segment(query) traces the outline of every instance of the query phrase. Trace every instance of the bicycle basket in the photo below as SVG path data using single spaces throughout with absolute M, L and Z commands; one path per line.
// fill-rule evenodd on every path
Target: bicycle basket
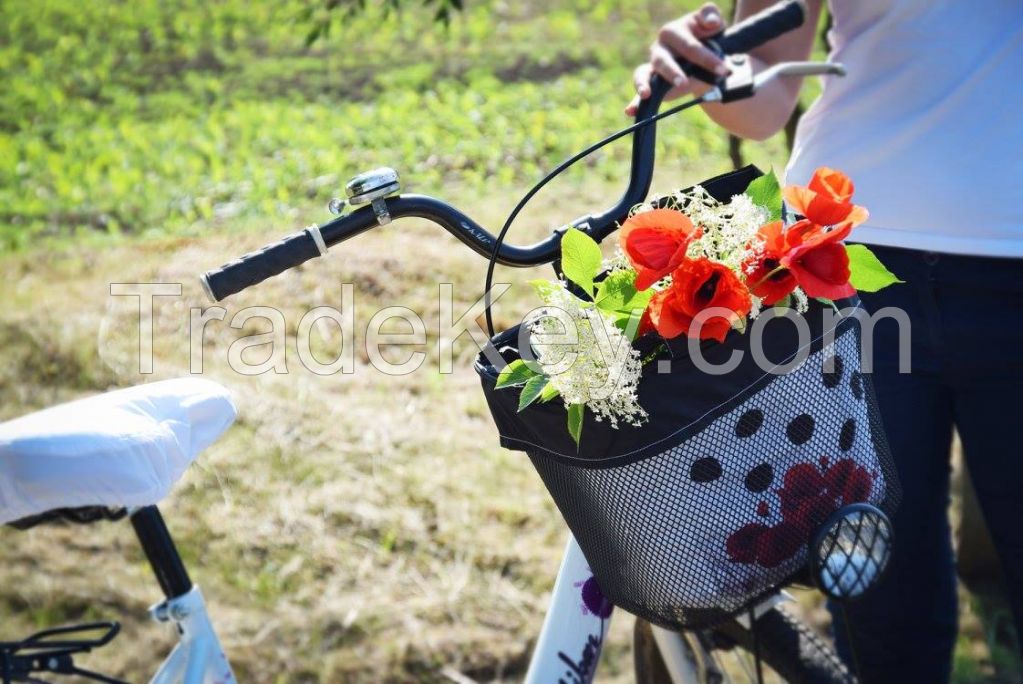
M 839 302 L 843 315 L 813 300 L 807 312 L 764 319 L 760 346 L 753 350 L 754 333 L 732 331 L 723 342 L 700 343 L 702 361 L 720 367 L 741 351 L 740 361 L 723 374 L 704 373 L 684 337 L 669 341 L 657 359 L 644 365 L 638 399 L 650 416 L 645 425 L 614 428 L 586 413 L 578 450 L 565 427 L 565 405 L 558 399 L 518 411 L 518 388 L 494 389 L 502 365 L 517 358 L 518 325 L 495 336 L 475 364 L 503 446 L 527 453 L 576 538 L 605 596 L 613 603 L 649 621 L 670 628 L 701 628 L 738 613 L 806 567 L 808 542 L 820 524 L 837 508 L 855 502 L 868 502 L 890 513 L 900 497 L 897 477 L 884 436 L 869 376 L 862 372 L 857 301 Z M 703 184 L 710 194 L 735 191 L 733 175 Z

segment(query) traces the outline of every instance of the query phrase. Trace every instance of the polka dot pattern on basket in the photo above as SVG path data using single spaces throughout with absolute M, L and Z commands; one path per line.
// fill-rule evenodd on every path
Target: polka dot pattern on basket
M 811 439 L 813 435 L 815 424 L 813 417 L 809 413 L 804 413 L 797 416 L 790 421 L 786 428 L 786 433 L 789 440 L 795 445 L 800 445 L 805 443 Z
M 835 388 L 841 383 L 844 367 L 844 361 L 840 355 L 835 354 L 825 358 L 823 369 L 823 379 L 824 385 L 828 388 Z
M 844 452 L 849 451 L 853 446 L 855 440 L 856 430 L 856 420 L 850 417 L 842 426 L 839 438 L 839 448 Z
M 736 424 L 735 432 L 738 437 L 744 438 L 752 436 L 759 430 L 763 423 L 764 419 L 764 414 L 762 410 L 754 408 L 742 414 Z

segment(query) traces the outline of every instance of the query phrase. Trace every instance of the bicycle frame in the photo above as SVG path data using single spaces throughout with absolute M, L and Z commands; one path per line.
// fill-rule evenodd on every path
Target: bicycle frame
M 613 615 L 612 606 L 602 595 L 586 560 L 574 537 L 570 534 L 554 586 L 548 610 L 524 680 L 525 684 L 590 684 L 594 679 Z M 653 625 L 651 629 L 673 684 L 694 684 L 705 680 L 704 673 L 710 663 L 711 654 L 705 651 L 701 644 L 688 641 L 683 634 Z M 779 604 L 793 599 L 786 592 L 781 591 L 768 597 L 751 609 L 757 618 Z M 735 619 L 748 626 L 750 616 L 742 615 Z
M 592 681 L 596 671 L 603 645 L 611 623 L 612 609 L 600 593 L 586 560 L 574 537 L 570 535 L 554 587 L 549 608 L 525 678 L 526 684 L 548 684 L 555 682 L 570 684 L 584 684 Z
M 193 586 L 188 593 L 160 603 L 150 609 L 150 613 L 157 622 L 172 622 L 179 636 L 179 641 L 151 680 L 151 684 L 234 684 L 236 680 L 207 613 L 204 598 L 198 586 Z
M 130 511 L 131 521 L 139 541 L 165 595 L 165 600 L 151 607 L 149 611 L 154 621 L 173 624 L 179 641 L 151 680 L 151 684 L 234 684 L 236 680 L 211 622 L 201 590 L 191 582 L 164 522 L 156 506 L 148 506 Z

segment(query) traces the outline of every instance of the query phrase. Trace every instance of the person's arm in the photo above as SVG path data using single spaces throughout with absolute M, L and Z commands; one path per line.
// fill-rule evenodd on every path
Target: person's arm
M 633 74 L 637 95 L 626 108 L 626 113 L 634 115 L 640 100 L 649 97 L 649 79 L 655 72 L 675 85 L 665 99 L 670 100 L 686 94 L 705 92 L 710 86 L 694 79 L 688 79 L 674 60 L 675 55 L 719 74 L 726 68 L 724 62 L 701 44 L 699 40 L 717 34 L 724 25 L 719 9 L 712 2 L 663 26 L 651 48 L 649 62 L 638 67 Z M 705 105 L 704 109 L 712 119 L 735 135 L 758 140 L 766 139 L 783 128 L 795 108 L 801 84 L 801 78 L 775 79 L 751 98 L 723 105 L 718 103 Z M 776 62 L 807 59 L 811 53 L 821 8 L 821 0 L 806 0 L 807 16 L 802 26 L 779 37 L 750 52 L 753 71 L 757 72 Z M 773 0 L 738 0 L 736 18 L 740 20 L 774 4 Z

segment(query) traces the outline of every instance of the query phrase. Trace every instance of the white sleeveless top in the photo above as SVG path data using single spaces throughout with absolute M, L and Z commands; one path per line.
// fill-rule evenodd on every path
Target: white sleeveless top
M 854 237 L 867 243 L 959 254 L 1023 257 L 1023 0 L 829 0 L 834 22 L 829 37 L 833 49 L 829 59 L 846 64 L 847 77 L 826 77 L 822 94 L 801 119 L 786 176 L 789 183 L 806 183 L 817 166 L 829 166 L 847 173 L 856 185 L 855 202 L 870 209 L 870 221 L 854 230 Z

